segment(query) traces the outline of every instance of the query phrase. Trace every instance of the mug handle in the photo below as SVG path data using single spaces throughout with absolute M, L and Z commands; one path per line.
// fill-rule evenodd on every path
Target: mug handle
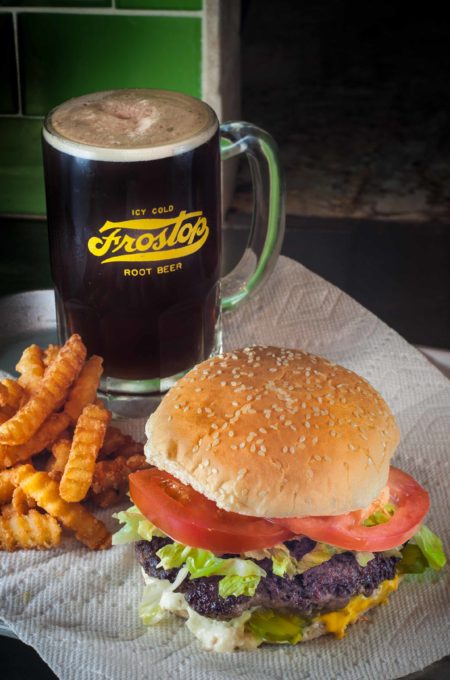
M 284 184 L 277 146 L 274 140 L 266 131 L 246 122 L 228 122 L 220 125 L 221 139 L 221 159 L 226 160 L 242 153 L 247 155 L 251 172 L 254 196 L 254 207 L 248 244 L 240 261 L 232 271 L 222 279 L 221 287 L 222 293 L 221 304 L 223 312 L 234 309 L 243 302 L 263 284 L 273 269 L 281 249 L 285 229 Z

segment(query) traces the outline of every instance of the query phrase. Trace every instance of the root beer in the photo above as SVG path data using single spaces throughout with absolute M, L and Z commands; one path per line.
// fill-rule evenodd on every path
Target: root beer
M 63 340 L 76 331 L 83 337 L 89 352 L 103 356 L 107 387 L 113 391 L 128 393 L 153 391 L 152 382 L 176 376 L 209 356 L 220 340 L 220 181 L 218 127 L 216 116 L 206 104 L 185 95 L 155 90 L 125 90 L 89 95 L 67 102 L 50 113 L 44 124 L 43 144 L 51 266 L 56 295 L 59 332 Z

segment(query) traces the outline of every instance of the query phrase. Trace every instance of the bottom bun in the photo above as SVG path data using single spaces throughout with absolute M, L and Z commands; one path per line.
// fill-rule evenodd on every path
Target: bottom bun
M 246 629 L 246 623 L 251 616 L 252 611 L 245 612 L 239 617 L 226 621 L 220 621 L 200 615 L 189 606 L 183 594 L 174 592 L 172 583 L 149 576 L 142 570 L 146 586 L 156 588 L 160 593 L 162 584 L 168 584 L 159 601 L 159 607 L 168 616 L 174 614 L 184 619 L 187 627 L 192 634 L 200 643 L 203 649 L 219 653 L 255 649 L 260 646 L 263 642 Z M 345 625 L 356 623 L 366 612 L 386 599 L 385 588 L 389 591 L 395 590 L 398 584 L 398 577 L 392 581 L 385 581 L 379 587 L 367 600 L 367 604 L 363 610 L 354 612 Z M 317 619 L 303 630 L 301 642 L 307 642 L 330 632 L 324 622 Z M 336 637 L 343 637 L 343 633 Z

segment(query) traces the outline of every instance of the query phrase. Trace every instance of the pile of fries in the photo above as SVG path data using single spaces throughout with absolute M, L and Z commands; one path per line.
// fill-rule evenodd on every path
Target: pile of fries
M 0 382 L 0 550 L 10 551 L 27 548 L 47 549 L 59 545 L 63 528 L 73 532 L 77 539 L 92 549 L 105 549 L 111 545 L 111 533 L 81 502 L 87 501 L 105 509 L 123 500 L 128 488 L 128 473 L 147 467 L 142 445 L 110 425 L 111 414 L 97 397 L 97 390 L 102 372 L 102 358 L 94 355 L 86 360 L 86 349 L 79 335 L 72 335 L 63 346 L 51 345 L 44 350 L 33 344 L 25 349 L 16 368 L 20 375 L 17 380 L 7 378 Z

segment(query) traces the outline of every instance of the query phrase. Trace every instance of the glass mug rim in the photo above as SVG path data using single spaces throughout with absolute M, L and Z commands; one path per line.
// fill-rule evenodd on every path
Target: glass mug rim
M 199 98 L 171 90 L 151 88 L 121 88 L 89 93 L 66 100 L 53 108 L 44 119 L 42 132 L 45 141 L 58 151 L 83 159 L 101 162 L 143 162 L 176 156 L 199 147 L 211 139 L 219 128 L 219 122 L 215 111 L 205 102 Z M 88 101 L 95 97 L 107 96 L 107 95 L 128 92 L 138 92 L 147 93 L 153 97 L 172 102 L 182 99 L 186 104 L 190 102 L 207 113 L 205 124 L 193 133 L 188 134 L 169 143 L 146 144 L 139 146 L 129 146 L 123 145 L 115 147 L 78 141 L 64 135 L 57 131 L 52 124 L 52 117 L 60 109 L 76 102 Z

